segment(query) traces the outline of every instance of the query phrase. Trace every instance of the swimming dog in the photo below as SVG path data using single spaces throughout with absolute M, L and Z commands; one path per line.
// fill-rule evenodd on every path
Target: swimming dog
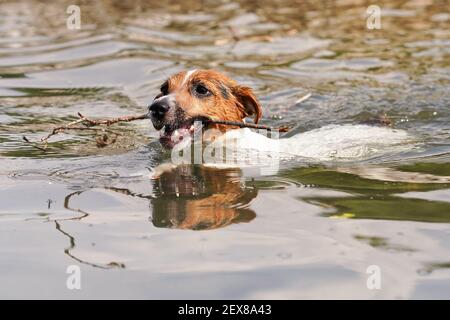
M 161 131 L 160 141 L 166 148 L 172 148 L 186 136 L 191 137 L 196 131 L 194 124 L 201 123 L 203 131 L 202 141 L 214 141 L 210 146 L 219 145 L 224 141 L 237 141 L 232 148 L 242 155 L 242 150 L 251 149 L 271 156 L 262 158 L 264 162 L 268 159 L 274 159 L 271 155 L 276 155 L 282 158 L 291 157 L 309 159 L 313 162 L 351 160 L 369 158 L 375 155 L 409 149 L 413 145 L 407 143 L 410 138 L 406 131 L 391 128 L 359 124 L 329 125 L 303 133 L 299 133 L 288 138 L 274 139 L 254 132 L 247 128 L 238 130 L 238 126 L 222 125 L 210 121 L 220 120 L 231 121 L 236 124 L 245 123 L 246 118 L 252 117 L 255 124 L 262 118 L 262 109 L 261 105 L 252 89 L 246 86 L 239 84 L 234 80 L 217 71 L 211 70 L 192 70 L 179 72 L 168 79 L 161 85 L 160 92 L 148 108 L 148 113 L 155 129 Z M 214 129 L 214 135 L 208 135 L 209 129 Z

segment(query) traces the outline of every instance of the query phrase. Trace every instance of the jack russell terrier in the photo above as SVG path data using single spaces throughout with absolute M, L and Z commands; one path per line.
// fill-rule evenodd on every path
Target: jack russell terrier
M 156 130 L 161 130 L 160 143 L 171 150 L 182 139 L 178 139 L 181 131 L 193 137 L 195 129 L 194 124 L 201 120 L 202 129 L 215 129 L 221 136 L 239 138 L 239 149 L 257 148 L 265 152 L 275 152 L 293 157 L 299 157 L 316 161 L 352 160 L 366 158 L 382 153 L 403 150 L 411 148 L 410 138 L 405 131 L 384 127 L 364 125 L 330 125 L 304 133 L 300 133 L 288 138 L 272 139 L 254 132 L 247 128 L 241 129 L 237 126 L 224 125 L 213 122 L 219 120 L 231 121 L 238 124 L 245 123 L 246 118 L 253 117 L 254 123 L 258 123 L 262 116 L 262 107 L 251 88 L 239 84 L 222 73 L 212 70 L 193 70 L 179 72 L 168 79 L 161 85 L 160 92 L 149 107 L 149 116 Z M 209 139 L 203 135 L 203 141 Z

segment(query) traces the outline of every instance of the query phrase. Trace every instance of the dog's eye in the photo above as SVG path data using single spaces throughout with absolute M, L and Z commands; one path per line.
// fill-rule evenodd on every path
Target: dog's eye
M 168 93 L 169 85 L 168 87 L 168 83 L 167 81 L 161 85 L 160 90 L 163 96 L 167 95 Z
M 194 88 L 195 93 L 199 96 L 207 96 L 210 94 L 210 90 L 209 92 L 208 88 L 201 84 L 196 84 Z

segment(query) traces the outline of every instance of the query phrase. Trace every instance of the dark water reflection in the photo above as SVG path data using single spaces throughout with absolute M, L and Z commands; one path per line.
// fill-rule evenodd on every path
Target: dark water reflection
M 436 298 L 450 297 L 449 251 L 450 247 L 450 107 L 450 17 L 448 1 L 377 1 L 382 10 L 382 30 L 367 30 L 365 17 L 366 1 L 136 1 L 109 1 L 81 2 L 82 30 L 67 30 L 65 10 L 71 1 L 42 2 L 30 0 L 14 2 L 0 1 L 0 284 L 0 297 L 124 298 Z M 45 152 L 23 143 L 22 135 L 37 139 L 55 125 L 73 120 L 78 112 L 97 118 L 143 112 L 165 78 L 178 70 L 193 68 L 215 68 L 254 88 L 264 107 L 263 124 L 293 127 L 288 136 L 327 125 L 367 122 L 386 113 L 396 128 L 407 131 L 417 141 L 416 148 L 353 163 L 308 163 L 287 160 L 276 174 L 265 176 L 243 169 L 221 169 L 203 166 L 181 166 L 152 175 L 171 156 L 158 145 L 157 134 L 146 120 L 116 127 L 120 134 L 115 143 L 99 149 L 92 134 L 67 134 L 56 137 Z M 67 265 L 80 264 L 83 274 L 83 291 L 76 292 L 65 289 Z M 376 291 L 366 289 L 366 266 L 378 264 L 383 272 L 383 290 Z M 307 101 L 297 102 L 307 93 L 313 93 Z
M 220 170 L 206 167 L 183 166 L 164 173 L 155 181 L 154 192 L 154 198 L 150 201 L 152 214 L 152 223 L 157 227 L 202 230 L 224 227 L 232 223 L 249 222 L 254 219 L 256 215 L 254 211 L 248 208 L 249 203 L 257 196 L 257 189 L 245 183 L 239 169 Z

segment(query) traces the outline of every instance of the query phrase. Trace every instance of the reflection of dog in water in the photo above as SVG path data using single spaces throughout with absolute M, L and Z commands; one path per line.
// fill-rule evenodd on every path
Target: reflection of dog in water
M 220 228 L 233 223 L 248 222 L 255 218 L 256 214 L 247 206 L 256 196 L 258 191 L 255 187 L 247 185 L 241 178 L 241 173 L 239 169 L 222 169 L 210 168 L 202 166 L 182 165 L 162 172 L 158 179 L 154 180 L 154 197 L 151 201 L 152 213 L 152 222 L 157 227 L 187 229 L 198 230 Z
M 125 188 L 105 187 L 105 189 L 127 196 L 150 199 L 150 207 L 152 215 L 151 220 L 155 227 L 201 230 L 224 227 L 232 223 L 249 222 L 256 217 L 255 212 L 248 208 L 249 203 L 257 196 L 257 188 L 242 180 L 242 172 L 238 169 L 219 169 L 202 166 L 183 165 L 176 167 L 166 168 L 153 180 L 154 186 L 152 195 L 137 193 Z M 85 190 L 73 192 L 67 195 L 64 200 L 64 208 L 79 214 L 75 217 L 63 218 L 54 220 L 57 230 L 69 239 L 69 246 L 64 249 L 64 253 L 77 262 L 104 269 L 125 267 L 124 263 L 113 261 L 104 263 L 91 261 L 75 253 L 77 234 L 72 234 L 64 228 L 66 221 L 82 220 L 90 216 L 88 209 L 74 208 L 70 205 L 72 198 L 79 196 L 90 188 Z

